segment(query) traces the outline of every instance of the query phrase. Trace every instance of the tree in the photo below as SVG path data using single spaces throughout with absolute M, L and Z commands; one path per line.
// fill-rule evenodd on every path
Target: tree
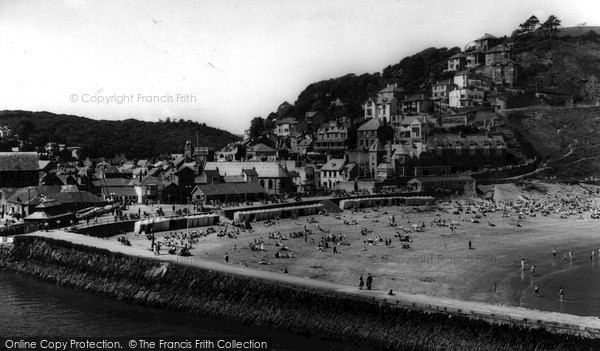
M 250 127 L 250 138 L 254 140 L 257 140 L 265 129 L 264 124 L 264 119 L 261 117 L 256 117 L 251 120 Z
M 558 28 L 561 24 L 561 20 L 556 17 L 557 16 L 551 15 L 550 15 L 547 20 L 543 23 L 543 25 L 550 33 L 550 39 L 552 39 L 553 33 L 555 36 L 556 32 L 557 34 Z
M 29 119 L 24 119 L 19 122 L 19 123 L 16 128 L 16 132 L 21 140 L 26 140 L 29 138 L 30 134 L 34 132 L 35 128 L 33 122 Z
M 277 110 L 277 114 L 279 119 L 281 119 L 292 115 L 294 111 L 294 106 L 289 103 L 286 101 L 279 105 L 279 106 Z
M 520 34 L 529 36 L 535 32 L 536 28 L 539 24 L 540 23 L 537 17 L 533 15 L 523 23 L 519 25 L 520 29 Z

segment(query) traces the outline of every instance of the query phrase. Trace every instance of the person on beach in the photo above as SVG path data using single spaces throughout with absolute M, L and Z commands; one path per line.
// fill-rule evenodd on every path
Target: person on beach
M 525 269 L 525 260 L 523 257 L 521 261 L 521 266 L 524 271 Z
M 552 253 L 553 257 L 556 257 L 556 249 L 553 249 L 553 255 Z
M 472 243 L 470 239 L 468 243 L 469 249 L 470 251 L 472 248 Z
M 228 263 L 229 261 L 229 257 L 227 252 L 224 257 L 225 262 Z
M 562 288 L 563 287 L 559 287 L 559 297 L 560 301 L 563 301 L 564 297 L 564 292 Z
M 532 265 L 532 266 L 530 270 L 530 275 L 533 276 L 535 271 L 535 265 Z
M 497 289 L 497 284 L 498 283 L 494 282 L 493 287 L 493 292 L 496 293 Z
M 539 297 L 539 287 L 537 286 L 535 286 L 534 291 L 535 296 L 538 297 Z
M 572 251 L 569 251 L 569 256 L 570 260 L 573 260 L 574 259 Z
M 372 285 L 372 281 L 373 279 L 369 272 L 368 275 L 368 276 L 366 280 L 366 285 L 368 290 L 371 290 Z
M 362 274 L 359 278 L 359 290 L 363 290 L 362 289 L 364 285 L 364 282 Z

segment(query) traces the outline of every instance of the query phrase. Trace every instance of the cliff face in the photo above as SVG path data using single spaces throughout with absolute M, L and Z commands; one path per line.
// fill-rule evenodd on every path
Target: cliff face
M 256 279 L 180 266 L 161 261 L 121 255 L 104 250 L 51 239 L 28 236 L 16 237 L 12 248 L 0 247 L 0 267 L 53 283 L 119 299 L 123 301 L 177 310 L 235 319 L 248 324 L 265 325 L 303 335 L 319 335 L 345 342 L 351 341 L 366 348 L 437 350 L 447 349 L 528 350 L 564 349 L 575 350 L 583 346 L 587 349 L 598 346 L 596 341 L 556 335 L 540 330 L 529 330 L 501 325 L 491 325 L 487 322 L 439 313 L 427 313 L 374 302 L 347 298 L 327 292 L 277 284 Z

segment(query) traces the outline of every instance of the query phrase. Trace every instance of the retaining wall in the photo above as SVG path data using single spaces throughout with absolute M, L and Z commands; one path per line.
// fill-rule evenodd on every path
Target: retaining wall
M 248 324 L 268 326 L 308 336 L 318 336 L 390 350 L 534 350 L 596 350 L 600 345 L 598 340 L 584 339 L 574 336 L 557 335 L 541 329 L 527 329 L 520 326 L 498 325 L 457 315 L 419 310 L 373 301 L 367 298 L 358 299 L 327 291 L 189 267 L 152 259 L 134 257 L 54 239 L 31 236 L 17 236 L 12 247 L 0 246 L 0 267 L 35 277 L 44 281 L 115 298 L 126 302 L 235 319 Z

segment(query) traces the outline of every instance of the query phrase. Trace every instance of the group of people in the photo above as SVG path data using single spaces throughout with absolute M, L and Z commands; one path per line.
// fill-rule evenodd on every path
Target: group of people
M 371 290 L 372 289 L 373 277 L 369 272 L 366 279 L 366 284 L 367 290 Z M 360 275 L 359 280 L 359 290 L 362 290 L 365 285 L 365 280 L 364 280 L 362 275 Z

